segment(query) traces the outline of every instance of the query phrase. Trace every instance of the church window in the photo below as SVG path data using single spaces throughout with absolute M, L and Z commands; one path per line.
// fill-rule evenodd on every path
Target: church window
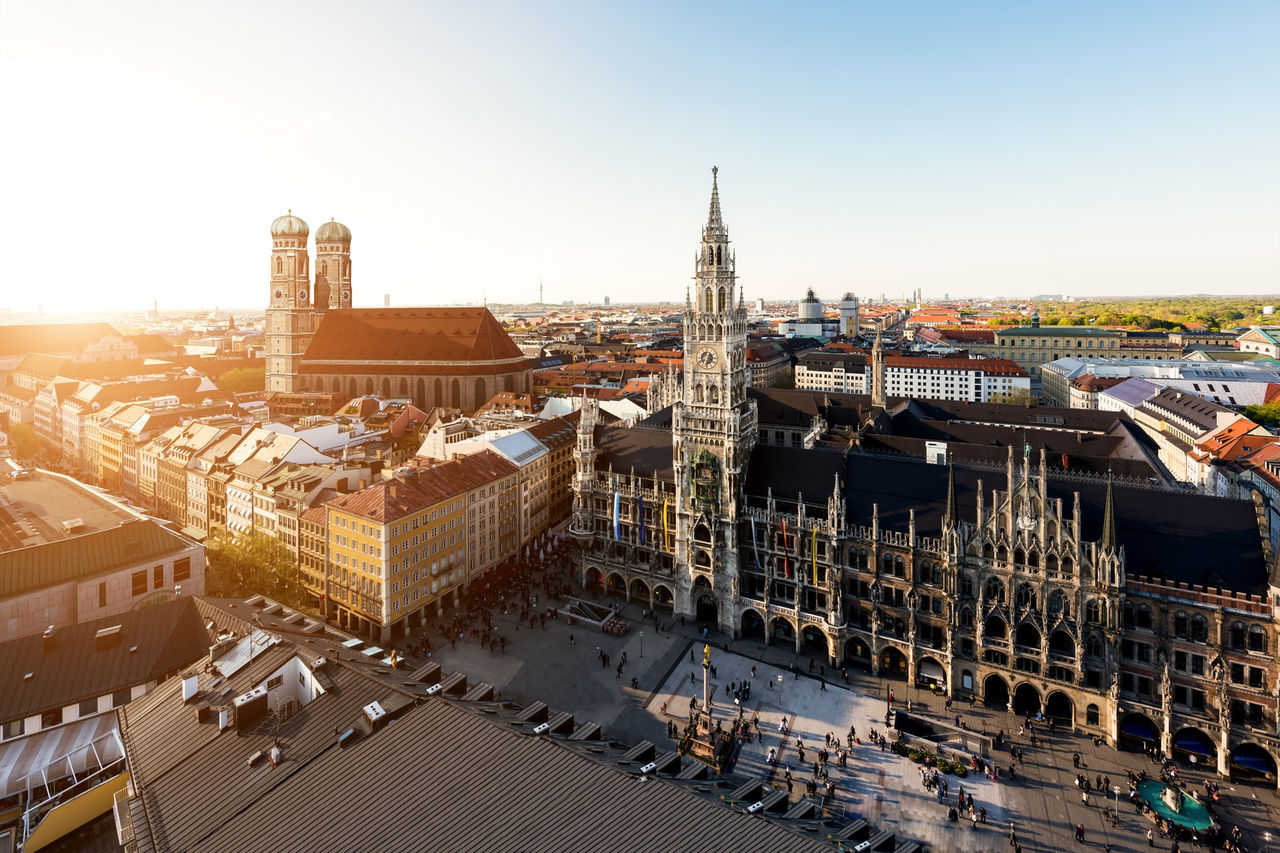
M 717 304 L 717 311 L 723 312 L 725 310 L 726 296 L 726 289 L 722 287 L 718 289 Z
M 1028 607 L 1035 610 L 1037 604 L 1037 596 L 1035 592 L 1029 584 L 1023 584 L 1018 587 L 1017 591 L 1016 602 L 1019 607 Z
M 1248 635 L 1248 647 L 1250 651 L 1263 652 L 1267 651 L 1267 645 L 1266 636 L 1262 628 L 1258 625 L 1254 625 L 1249 628 Z
M 278 257 L 275 260 L 275 271 L 277 275 L 283 274 L 283 263 L 282 258 Z

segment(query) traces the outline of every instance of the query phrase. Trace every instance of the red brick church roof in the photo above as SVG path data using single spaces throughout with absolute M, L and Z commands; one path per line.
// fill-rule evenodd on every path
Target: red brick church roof
M 343 372 L 396 373 L 414 372 L 501 373 L 517 369 L 526 358 L 501 326 L 485 308 L 424 307 L 332 310 L 326 313 L 303 358 L 302 373 L 330 373 L 337 364 L 343 365 Z M 404 365 L 371 365 L 353 371 L 352 362 L 414 362 L 442 367 L 456 365 L 465 368 L 460 370 L 423 370 L 416 365 L 408 371 Z

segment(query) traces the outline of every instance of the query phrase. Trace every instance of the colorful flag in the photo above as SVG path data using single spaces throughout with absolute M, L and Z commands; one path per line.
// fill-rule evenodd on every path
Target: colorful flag
M 615 490 L 613 509 L 613 530 L 615 541 L 620 541 L 620 490 Z
M 782 549 L 784 560 L 784 571 L 785 577 L 790 578 L 791 574 L 789 566 L 788 548 L 788 544 L 785 518 L 781 521 L 782 531 Z
M 664 550 L 670 551 L 668 516 L 669 501 L 664 498 L 662 512 L 663 546 Z
M 756 534 L 756 527 L 754 515 L 752 516 L 751 521 L 752 543 L 756 569 L 760 571 L 761 567 L 759 558 Z
M 817 561 L 816 559 L 817 549 L 817 528 L 815 524 L 813 531 L 811 547 L 813 582 L 815 588 L 818 584 Z

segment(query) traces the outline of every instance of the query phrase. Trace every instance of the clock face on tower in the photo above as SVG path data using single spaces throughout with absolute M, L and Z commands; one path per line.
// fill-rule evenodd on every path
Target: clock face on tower
M 342 290 L 342 299 L 343 303 L 349 303 L 351 298 L 351 294 L 349 290 Z
M 698 367 L 705 369 L 711 369 L 717 364 L 717 353 L 712 348 L 703 348 L 697 353 L 696 360 Z
M 278 300 L 282 299 L 284 295 L 284 291 L 278 287 L 274 292 L 274 298 Z
M 307 290 L 304 288 L 298 290 L 297 297 L 299 301 L 304 304 L 307 302 L 308 297 Z

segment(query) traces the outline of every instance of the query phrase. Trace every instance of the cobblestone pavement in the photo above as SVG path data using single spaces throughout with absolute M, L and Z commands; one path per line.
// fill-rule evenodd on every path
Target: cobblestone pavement
M 745 746 L 733 775 L 743 777 L 772 776 L 773 784 L 784 788 L 783 769 L 790 766 L 796 799 L 813 776 L 813 761 L 828 731 L 844 740 L 852 725 L 863 742 L 853 748 L 846 768 L 831 760 L 827 769 L 837 788 L 831 810 L 852 819 L 860 817 L 938 851 L 1007 851 L 1011 823 L 1025 852 L 1073 851 L 1111 844 L 1114 851 L 1146 851 L 1148 822 L 1123 800 L 1118 805 L 1119 827 L 1105 820 L 1105 804 L 1096 796 L 1087 807 L 1080 802 L 1071 755 L 1078 750 L 1090 776 L 1105 775 L 1126 792 L 1126 770 L 1158 770 L 1145 756 L 1095 746 L 1087 736 L 1039 731 L 1037 749 L 1017 733 L 1022 720 L 1007 712 L 957 703 L 951 713 L 944 712 L 940 697 L 864 673 L 851 673 L 847 686 L 837 673 L 827 672 L 826 687 L 807 671 L 812 658 L 796 654 L 793 646 L 738 640 L 724 650 L 726 638 L 713 632 L 710 638 L 716 675 L 712 680 L 716 718 L 728 723 L 738 715 L 724 685 L 756 676 L 744 715 L 759 714 L 761 738 Z M 622 615 L 633 623 L 625 637 L 605 636 L 591 629 L 557 622 L 532 630 L 500 615 L 494 619 L 508 640 L 507 653 L 491 653 L 470 640 L 436 649 L 434 657 L 447 671 L 464 671 L 472 681 L 487 680 L 506 697 L 520 702 L 545 701 L 555 710 L 572 711 L 578 721 L 595 720 L 610 736 L 629 743 L 647 739 L 664 749 L 672 745 L 666 734 L 666 721 L 687 719 L 690 697 L 702 695 L 701 639 L 694 625 L 659 626 L 642 620 L 641 608 L 628 605 Z M 891 685 L 899 708 L 910 698 L 914 712 L 940 719 L 959 713 L 972 730 L 992 733 L 1002 728 L 1025 753 L 1016 780 L 948 776 L 948 803 L 942 803 L 921 784 L 918 765 L 868 742 L 871 728 L 885 732 L 886 690 Z M 1280 797 L 1274 789 L 1240 785 L 1220 779 L 1224 796 L 1218 814 L 1227 826 L 1239 824 L 1252 851 L 1280 850 Z M 955 802 L 960 787 L 988 812 L 986 825 L 946 821 L 947 805 Z M 1206 773 L 1184 766 L 1180 771 L 1197 790 Z M 1080 823 L 1086 828 L 1086 845 L 1076 844 L 1072 830 Z M 784 714 L 791 725 L 785 739 L 777 730 Z M 804 740 L 806 762 L 800 763 L 795 738 Z M 768 766 L 768 748 L 776 749 L 777 767 Z M 1168 850 L 1172 844 L 1156 835 L 1156 848 Z M 1007 768 L 1008 752 L 991 757 Z M 615 670 L 624 653 L 627 657 L 621 676 Z M 601 651 L 610 657 L 607 667 L 600 660 Z

